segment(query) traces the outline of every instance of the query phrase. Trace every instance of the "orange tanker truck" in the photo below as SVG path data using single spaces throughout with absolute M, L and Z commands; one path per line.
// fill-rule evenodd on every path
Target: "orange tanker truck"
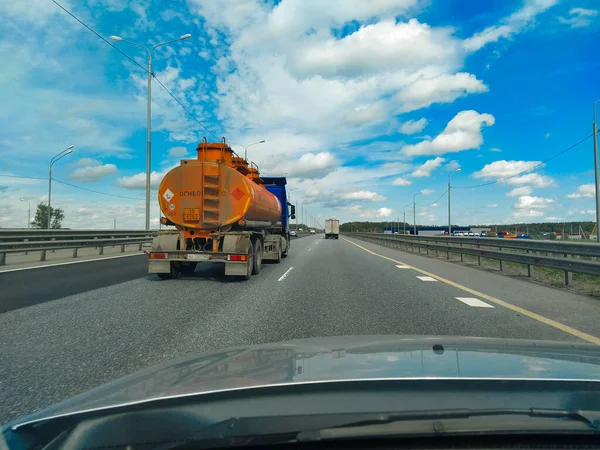
M 155 273 L 162 279 L 176 278 L 181 273 L 192 273 L 200 262 L 224 263 L 225 275 L 242 277 L 246 279 L 260 271 L 262 260 L 273 260 L 278 262 L 288 254 L 290 246 L 289 229 L 289 219 L 294 219 L 295 207 L 287 202 L 286 177 L 261 177 L 257 166 L 236 155 L 225 141 L 208 144 L 204 138 L 197 148 L 197 158 L 182 160 L 179 166 L 168 172 L 161 181 L 158 192 L 158 199 L 162 213 L 161 224 L 173 227 L 160 230 L 154 234 L 149 259 L 149 273 Z

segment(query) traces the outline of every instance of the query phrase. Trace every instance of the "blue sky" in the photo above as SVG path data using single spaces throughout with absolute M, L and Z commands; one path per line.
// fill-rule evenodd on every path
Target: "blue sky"
M 224 136 L 242 154 L 241 144 L 266 141 L 249 149 L 249 155 L 267 175 L 287 175 L 294 203 L 302 203 L 312 216 L 357 220 L 395 220 L 406 212 L 410 218 L 413 194 L 418 193 L 417 222 L 425 224 L 445 224 L 447 215 L 445 195 L 448 174 L 460 167 L 463 171 L 453 174 L 453 223 L 466 224 L 594 219 L 592 139 L 533 171 L 484 187 L 468 188 L 523 172 L 591 134 L 593 100 L 600 99 L 600 58 L 596 57 L 600 40 L 600 4 L 594 0 L 528 0 L 479 2 L 474 0 L 277 0 L 184 0 L 165 2 L 146 0 L 56 0 L 102 36 L 116 35 L 148 46 L 191 33 L 193 38 L 162 47 L 154 53 L 154 73 L 194 116 L 218 137 Z M 0 174 L 45 178 L 51 157 L 73 143 L 75 150 L 54 165 L 54 178 L 74 186 L 53 182 L 53 204 L 66 211 L 65 227 L 109 228 L 116 213 L 119 227 L 143 228 L 146 124 L 146 73 L 47 0 L 9 1 L 0 3 L 1 98 Z M 154 80 L 152 150 L 153 187 L 181 158 L 194 156 L 197 143 L 207 134 Z M 26 226 L 27 200 L 46 201 L 47 182 L 42 179 L 0 177 L 0 227 Z M 144 67 L 144 50 L 123 42 L 114 44 Z M 152 210 L 153 224 L 158 224 L 159 212 L 155 204 Z M 112 195 L 92 193 L 73 186 Z

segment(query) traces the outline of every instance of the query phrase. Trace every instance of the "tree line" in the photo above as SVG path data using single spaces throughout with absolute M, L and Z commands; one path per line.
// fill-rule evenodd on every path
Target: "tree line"
M 579 234 L 581 228 L 584 234 L 589 234 L 593 231 L 595 222 L 591 221 L 585 221 L 581 222 L 549 222 L 527 223 L 493 224 L 473 225 L 470 227 L 488 227 L 496 231 L 501 232 L 505 230 L 512 232 L 527 233 L 532 234 L 555 233 Z M 401 231 L 405 228 L 409 231 L 414 225 L 402 222 L 382 221 L 378 222 L 364 221 L 354 221 L 352 222 L 346 222 L 340 225 L 340 230 L 344 232 L 358 231 L 359 232 L 383 232 L 384 229 L 399 229 Z M 439 227 L 437 226 L 447 227 L 447 225 L 418 225 L 419 227 L 426 226 Z M 454 228 L 460 225 L 453 225 Z

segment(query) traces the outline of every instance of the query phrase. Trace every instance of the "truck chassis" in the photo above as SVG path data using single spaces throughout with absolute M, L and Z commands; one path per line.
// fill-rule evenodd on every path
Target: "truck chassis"
M 289 237 L 278 233 L 272 233 L 266 230 L 258 231 L 241 231 L 215 232 L 210 234 L 210 250 L 191 249 L 181 250 L 179 243 L 183 242 L 181 233 L 176 230 L 162 230 L 154 233 L 151 251 L 147 253 L 149 257 L 149 273 L 155 273 L 162 279 L 170 279 L 177 278 L 181 273 L 186 274 L 193 273 L 198 263 L 206 262 L 221 263 L 225 264 L 225 275 L 240 277 L 247 280 L 254 274 L 259 274 L 263 260 L 270 260 L 279 263 L 283 257 L 287 256 L 290 244 Z

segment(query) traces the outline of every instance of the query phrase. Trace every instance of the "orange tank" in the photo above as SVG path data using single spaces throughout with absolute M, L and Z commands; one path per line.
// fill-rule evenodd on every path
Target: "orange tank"
M 182 160 L 179 166 L 168 172 L 161 181 L 158 193 L 158 198 L 161 210 L 168 220 L 181 229 L 210 231 L 230 228 L 236 226 L 244 227 L 248 222 L 266 227 L 276 223 L 281 216 L 282 208 L 280 201 L 263 186 L 257 170 L 253 167 L 249 168 L 246 160 L 234 155 L 230 147 L 225 143 L 208 143 L 204 141 L 197 147 L 198 159 Z

